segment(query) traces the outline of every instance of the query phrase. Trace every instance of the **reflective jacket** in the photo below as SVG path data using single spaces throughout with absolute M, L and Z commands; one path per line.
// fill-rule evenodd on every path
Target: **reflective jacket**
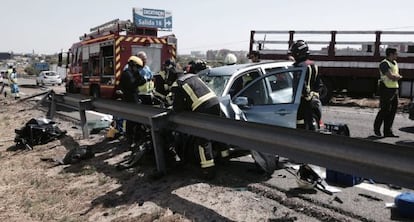
M 310 60 L 309 60 L 304 61 L 299 63 L 295 63 L 294 66 L 299 67 L 307 67 L 307 71 L 306 74 L 304 87 L 302 91 L 302 94 L 303 98 L 309 101 L 315 96 L 319 99 L 319 89 L 321 85 L 320 76 L 319 78 L 318 71 L 318 66 L 314 64 L 314 62 Z
M 381 80 L 387 88 L 399 88 L 399 86 L 398 81 L 391 80 L 388 76 L 383 73 L 382 72 L 380 68 L 380 76 Z M 386 59 L 384 59 L 381 63 L 385 62 L 389 65 L 391 73 L 395 74 L 399 74 L 399 70 L 398 65 L 396 61 L 394 61 L 394 63 Z
M 177 79 L 177 81 L 173 84 L 172 91 L 174 95 L 173 106 L 174 111 L 196 111 L 209 108 L 219 103 L 218 99 L 216 95 L 197 75 L 191 74 L 185 74 Z

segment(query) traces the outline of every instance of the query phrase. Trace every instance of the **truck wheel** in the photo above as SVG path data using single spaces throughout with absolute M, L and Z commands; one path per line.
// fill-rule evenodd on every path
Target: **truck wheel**
M 329 103 L 332 97 L 333 91 L 332 81 L 328 79 L 322 79 L 322 86 L 319 91 L 319 94 L 320 100 L 322 103 L 324 105 Z

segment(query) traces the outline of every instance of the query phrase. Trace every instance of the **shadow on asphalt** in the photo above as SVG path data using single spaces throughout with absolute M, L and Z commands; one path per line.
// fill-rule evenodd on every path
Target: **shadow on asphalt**
M 397 141 L 396 144 L 398 145 L 402 145 L 407 146 L 414 147 L 414 141 L 410 140 L 404 140 L 402 141 Z
M 399 129 L 400 131 L 408 133 L 414 133 L 414 126 L 412 127 L 403 127 Z

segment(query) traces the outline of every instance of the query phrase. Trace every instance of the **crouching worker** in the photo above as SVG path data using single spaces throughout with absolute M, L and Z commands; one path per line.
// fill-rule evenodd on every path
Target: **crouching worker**
M 219 101 L 216 95 L 195 73 L 196 73 L 206 68 L 206 63 L 200 60 L 189 64 L 186 74 L 182 73 L 178 73 L 178 78 L 171 88 L 173 99 L 173 110 L 176 112 L 186 111 L 209 114 L 219 116 L 220 114 L 220 110 Z M 215 166 L 213 152 L 212 143 L 206 139 L 202 138 L 195 138 L 195 148 L 189 151 L 184 151 L 184 153 L 190 153 L 197 158 L 200 163 L 202 175 L 205 179 L 212 179 L 215 174 Z

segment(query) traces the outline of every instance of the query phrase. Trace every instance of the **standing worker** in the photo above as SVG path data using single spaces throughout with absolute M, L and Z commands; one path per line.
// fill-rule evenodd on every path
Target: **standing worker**
M 298 40 L 290 47 L 289 52 L 295 61 L 293 65 L 296 67 L 307 67 L 304 87 L 302 91 L 301 101 L 298 109 L 297 120 L 297 128 L 300 128 L 315 131 L 321 117 L 321 103 L 319 99 L 319 89 L 321 85 L 320 79 L 318 75 L 318 67 L 314 63 L 314 62 L 308 59 L 310 54 L 309 52 L 309 48 L 306 42 L 302 40 Z M 319 115 L 316 119 L 316 124 L 314 121 L 314 115 Z M 319 110 L 318 114 L 314 112 L 315 109 Z
M 186 74 L 179 74 L 178 78 L 172 89 L 173 95 L 173 110 L 177 112 L 188 111 L 209 114 L 219 116 L 220 114 L 220 110 L 219 101 L 216 95 L 195 73 L 196 73 L 207 68 L 206 63 L 198 59 L 197 61 L 189 63 L 188 69 Z M 196 146 L 198 144 L 198 148 L 194 153 L 200 162 L 203 176 L 204 178 L 209 179 L 213 178 L 215 173 L 214 166 L 215 166 L 213 153 L 212 142 L 202 138 L 197 138 Z
M 382 123 L 384 123 L 383 133 L 385 137 L 399 137 L 392 132 L 392 127 L 398 105 L 398 90 L 399 86 L 398 82 L 402 77 L 399 73 L 399 69 L 396 60 L 398 55 L 396 48 L 386 48 L 386 58 L 380 63 L 379 67 L 380 75 L 379 86 L 380 105 L 380 109 L 375 119 L 374 126 L 374 132 L 375 136 L 380 137 L 382 136 L 380 130 Z
M 19 99 L 20 98 L 19 93 L 19 89 L 17 81 L 17 73 L 16 68 L 12 68 L 10 73 L 8 75 L 8 79 L 12 96 L 14 95 L 15 99 Z

